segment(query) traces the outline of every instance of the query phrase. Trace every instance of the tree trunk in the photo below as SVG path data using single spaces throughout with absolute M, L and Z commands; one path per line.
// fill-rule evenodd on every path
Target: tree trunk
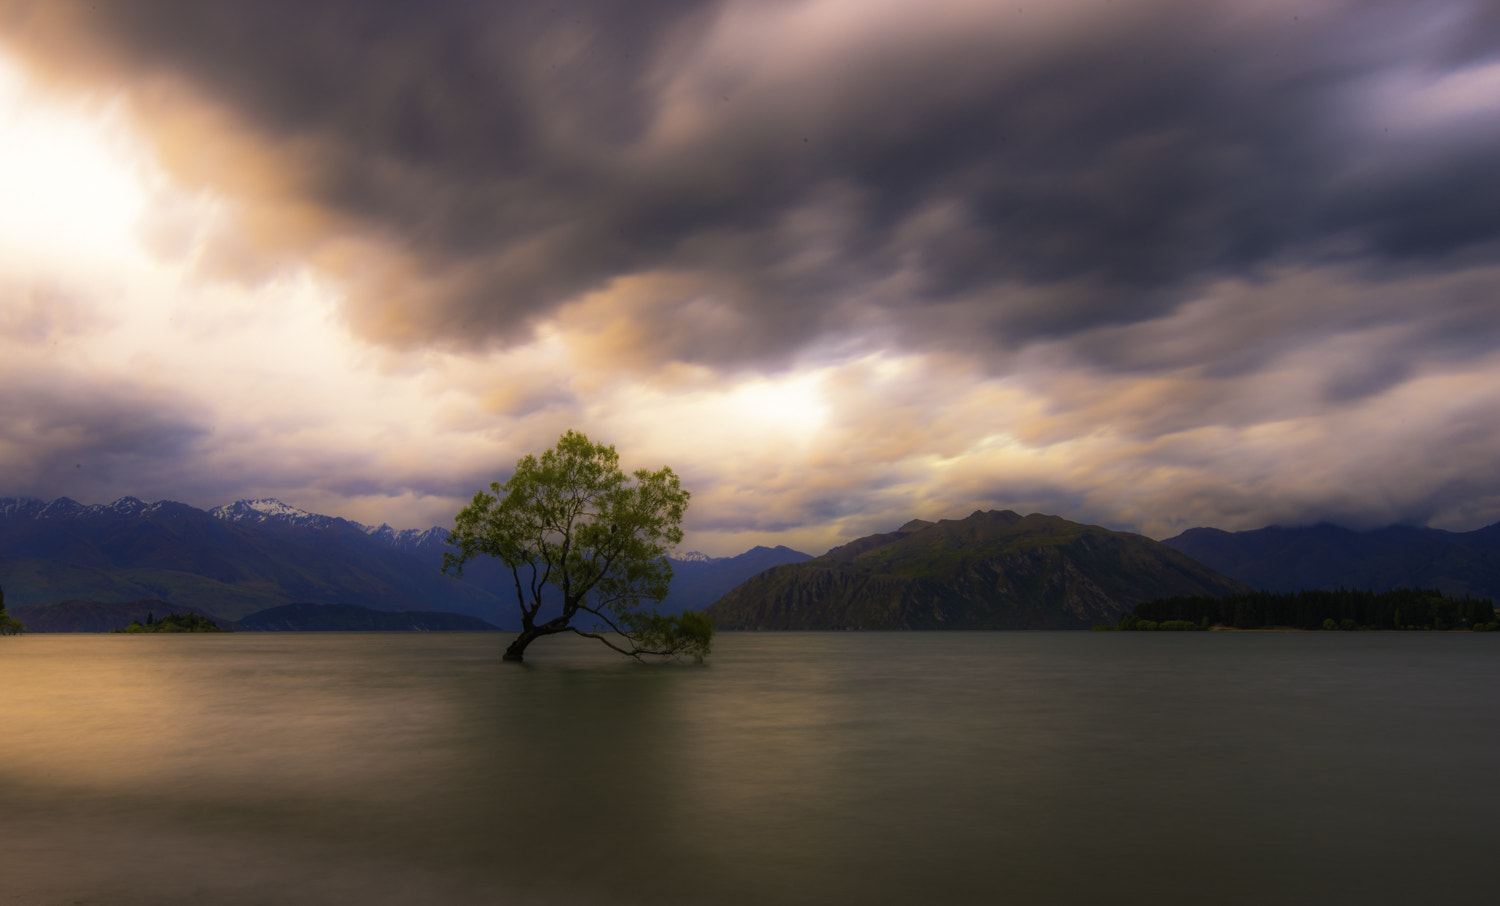
M 525 649 L 537 638 L 562 632 L 568 629 L 569 615 L 560 616 L 540 625 L 534 624 L 530 616 L 523 613 L 523 629 L 516 639 L 510 644 L 502 658 L 505 661 L 522 662 Z
M 502 661 L 523 662 L 524 649 L 539 635 L 535 630 L 529 629 L 523 631 L 511 644 L 504 653 Z

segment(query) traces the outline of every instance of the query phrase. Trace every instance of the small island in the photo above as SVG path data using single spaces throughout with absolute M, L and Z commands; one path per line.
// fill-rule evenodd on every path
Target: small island
M 7 613 L 5 606 L 3 588 L 0 588 L 0 636 L 7 635 L 18 635 L 25 631 L 25 627 L 21 622 Z
M 114 630 L 115 633 L 186 633 L 209 632 L 229 632 L 229 630 L 218 626 L 214 621 L 195 613 L 184 612 L 169 614 L 158 621 L 153 614 L 148 614 L 146 622 L 142 623 L 138 620 L 133 620 L 126 627 Z

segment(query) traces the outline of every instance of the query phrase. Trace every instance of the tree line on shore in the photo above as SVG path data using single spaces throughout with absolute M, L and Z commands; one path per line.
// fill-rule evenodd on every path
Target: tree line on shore
M 1119 620 L 1114 629 L 1129 631 L 1208 629 L 1214 627 L 1242 629 L 1286 628 L 1308 630 L 1455 630 L 1500 631 L 1492 600 L 1467 596 L 1459 598 L 1446 596 L 1438 590 L 1401 588 L 1383 592 L 1344 589 L 1289 592 L 1254 592 L 1223 597 L 1195 596 L 1166 598 L 1141 603 Z

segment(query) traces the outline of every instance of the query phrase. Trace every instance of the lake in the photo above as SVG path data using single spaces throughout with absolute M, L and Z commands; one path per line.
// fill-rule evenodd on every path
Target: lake
M 1183 633 L 721 634 L 707 666 L 632 664 L 583 639 L 542 639 L 522 666 L 499 662 L 509 634 L 244 634 L 183 636 L 33 635 L 0 640 L 0 904 L 478 903 L 571 904 L 1492 903 L 1500 891 L 1494 868 L 1500 816 L 1500 633 Z

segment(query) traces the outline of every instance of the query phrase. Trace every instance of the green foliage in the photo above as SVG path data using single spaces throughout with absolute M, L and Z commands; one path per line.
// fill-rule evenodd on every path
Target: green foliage
M 1140 604 L 1120 620 L 1120 629 L 1138 628 L 1142 622 L 1179 620 L 1244 629 L 1282 627 L 1311 630 L 1398 629 L 1479 629 L 1496 621 L 1492 601 L 1470 597 L 1450 598 L 1435 589 L 1402 589 L 1380 592 L 1361 590 L 1315 590 L 1292 593 L 1257 592 L 1221 597 L 1197 596 L 1160 599 Z
M 146 624 L 134 619 L 126 628 L 114 630 L 119 633 L 178 633 L 225 632 L 230 631 L 220 627 L 213 621 L 198 614 L 188 613 L 169 614 L 159 620 L 155 619 L 154 614 L 148 614 Z
M 490 492 L 479 491 L 457 515 L 450 541 L 457 551 L 445 555 L 444 570 L 461 575 L 464 563 L 479 555 L 498 557 L 511 571 L 524 629 L 505 655 L 508 660 L 521 660 L 525 648 L 538 637 L 566 631 L 593 638 L 631 657 L 688 655 L 701 662 L 711 647 L 712 625 L 702 614 L 665 616 L 639 610 L 644 603 L 657 603 L 666 597 L 672 575 L 666 552 L 682 540 L 681 523 L 690 495 L 670 468 L 624 474 L 614 447 L 593 443 L 584 435 L 569 429 L 552 450 L 521 458 L 508 482 L 490 484 Z M 557 616 L 542 620 L 543 609 L 550 604 L 561 608 Z M 574 622 L 592 617 L 593 624 L 585 629 Z
M 9 635 L 18 635 L 25 631 L 24 625 L 18 620 L 8 614 L 5 609 L 3 588 L 0 588 L 0 636 Z
M 1176 619 L 1157 621 L 1139 618 L 1131 614 L 1127 614 L 1120 622 L 1118 629 L 1128 631 L 1198 631 L 1207 630 L 1207 626 L 1190 620 Z
M 1160 622 L 1157 626 L 1158 631 L 1198 631 L 1204 628 L 1197 623 L 1187 620 L 1166 620 Z
M 636 644 L 643 649 L 690 655 L 696 663 L 701 663 L 711 650 L 713 630 L 712 621 L 702 613 L 689 611 L 680 615 L 670 616 L 651 613 L 628 613 L 621 616 L 621 622 L 627 627 Z

